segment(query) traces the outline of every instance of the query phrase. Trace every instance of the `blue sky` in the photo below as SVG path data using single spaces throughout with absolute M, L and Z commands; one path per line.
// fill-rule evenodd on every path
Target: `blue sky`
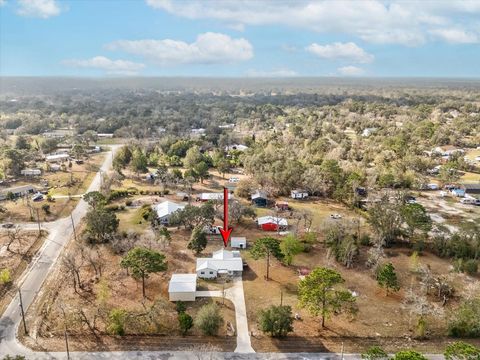
M 262 1 L 234 0 L 212 1 L 127 0 L 0 0 L 0 75 L 21 76 L 231 76 L 239 77 L 286 76 L 467 77 L 480 78 L 480 0 L 446 1 L 386 1 L 374 0 L 336 1 L 332 0 Z

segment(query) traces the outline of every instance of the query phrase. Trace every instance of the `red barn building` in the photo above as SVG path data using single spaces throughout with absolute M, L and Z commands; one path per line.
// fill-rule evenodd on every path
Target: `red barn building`
M 288 223 L 286 219 L 277 217 L 269 216 L 263 216 L 265 217 L 260 217 L 257 219 L 257 223 L 260 228 L 265 231 L 283 231 L 287 229 L 288 227 Z

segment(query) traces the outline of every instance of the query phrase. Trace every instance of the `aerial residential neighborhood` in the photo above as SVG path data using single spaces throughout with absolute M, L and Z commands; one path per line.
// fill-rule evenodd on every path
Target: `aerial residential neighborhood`
M 480 360 L 480 28 L 480 8 L 476 1 L 293 0 L 221 1 L 179 0 L 0 0 L 0 360 L 192 359 L 377 360 Z

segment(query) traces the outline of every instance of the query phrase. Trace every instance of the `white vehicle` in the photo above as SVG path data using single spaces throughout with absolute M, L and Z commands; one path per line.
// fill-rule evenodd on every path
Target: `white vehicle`
M 36 193 L 36 194 L 32 196 L 32 201 L 34 201 L 34 202 L 43 200 L 43 194 L 39 193 Z
M 434 183 L 429 183 L 431 184 L 427 184 L 427 189 L 430 190 L 438 190 L 439 188 L 439 186 L 438 185 Z
M 336 214 L 332 214 L 331 213 L 330 218 L 335 219 L 340 219 L 343 217 L 339 214 L 335 213 Z
M 236 177 L 232 177 L 230 178 L 229 178 L 228 182 L 231 183 L 238 183 L 240 179 Z

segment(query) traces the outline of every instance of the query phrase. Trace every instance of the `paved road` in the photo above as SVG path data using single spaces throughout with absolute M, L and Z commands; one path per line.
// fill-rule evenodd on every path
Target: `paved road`
M 65 218 L 43 225 L 49 230 L 49 234 L 35 259 L 31 264 L 19 281 L 22 293 L 24 308 L 27 309 L 32 303 L 62 250 L 73 236 L 72 220 L 76 227 L 85 215 L 88 209 L 88 204 L 81 199 L 69 218 Z M 16 331 L 21 320 L 18 294 L 9 305 L 0 319 L 0 358 L 7 354 L 26 354 L 28 358 L 32 357 L 32 353 L 18 342 L 16 338 Z M 86 192 L 97 190 L 100 188 L 101 180 L 101 173 L 111 169 L 113 153 L 119 146 L 112 146 L 112 152 L 107 153 L 105 160 Z M 26 229 L 30 224 L 25 224 Z
M 150 359 L 173 360 L 204 359 L 215 360 L 219 359 L 236 360 L 252 359 L 283 360 L 340 360 L 342 355 L 333 353 L 323 353 L 319 354 L 301 353 L 284 354 L 278 353 L 228 353 L 212 352 L 200 353 L 196 351 L 177 352 L 173 351 L 127 351 L 125 352 L 75 352 L 70 354 L 70 359 L 81 360 L 113 359 L 130 360 Z M 73 235 L 72 219 L 68 217 L 43 225 L 49 230 L 49 234 L 36 259 L 25 272 L 20 281 L 24 306 L 28 308 L 41 288 L 50 271 L 61 252 Z M 0 359 L 8 354 L 13 355 L 25 355 L 28 360 L 67 359 L 67 354 L 63 352 L 34 352 L 20 344 L 16 337 L 16 333 L 21 321 L 18 296 L 16 296 L 7 308 L 0 320 Z M 237 351 L 253 352 L 250 343 L 244 298 L 242 281 L 237 279 L 232 288 L 226 290 L 226 297 L 235 304 L 237 329 Z M 99 172 L 93 180 L 87 192 L 99 189 L 100 185 L 100 173 L 110 170 L 113 156 L 108 154 Z M 76 227 L 85 215 L 89 206 L 81 199 L 77 206 L 72 213 L 73 221 Z M 361 359 L 360 354 L 345 354 L 343 358 L 347 360 L 354 360 Z M 427 355 L 430 360 L 444 360 L 442 355 Z M 112 146 L 112 151 L 116 150 L 119 146 Z M 25 228 L 34 224 L 24 224 Z

